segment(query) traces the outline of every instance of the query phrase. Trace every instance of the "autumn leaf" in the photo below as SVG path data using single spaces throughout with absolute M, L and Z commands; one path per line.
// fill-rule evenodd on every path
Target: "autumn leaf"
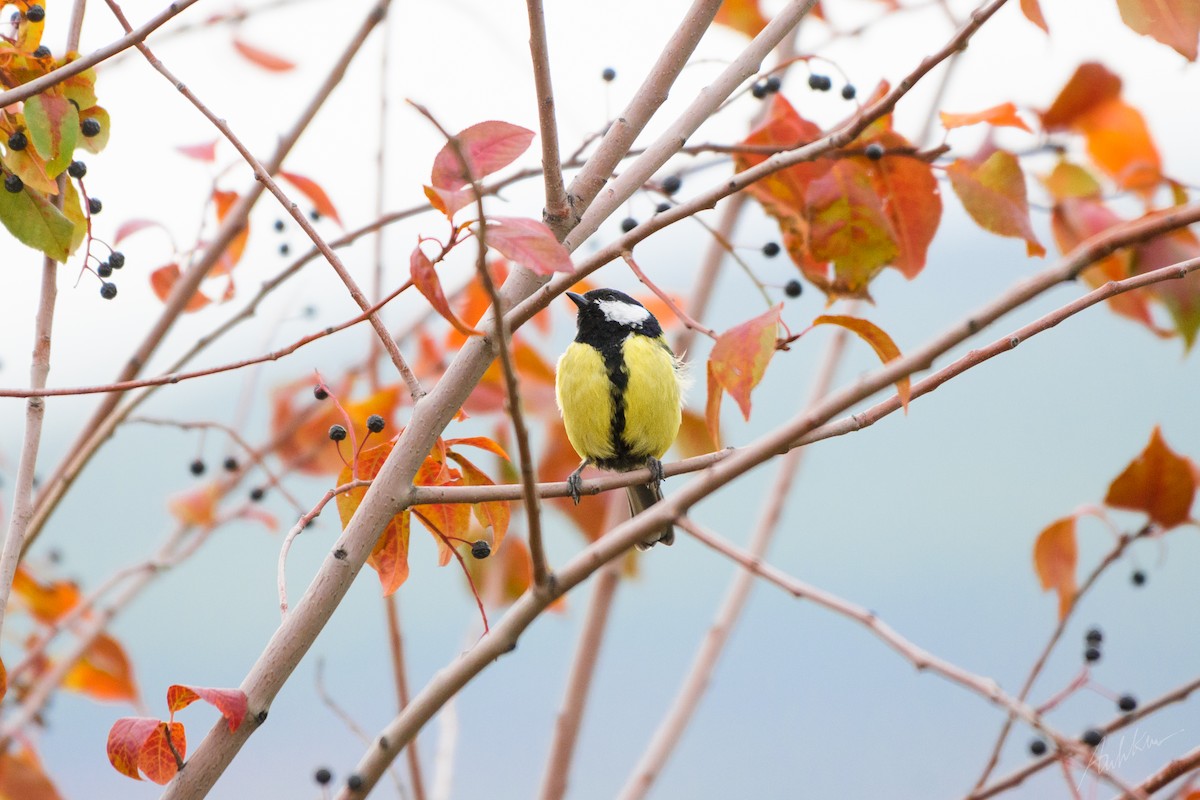
M 719 447 L 713 439 L 703 416 L 687 408 L 683 409 L 680 430 L 674 445 L 682 458 L 689 458 L 702 455 L 716 451 Z
M 1020 8 L 1025 17 L 1048 34 L 1049 32 L 1048 27 L 1040 7 L 1040 0 L 1020 0 Z
M 1196 61 L 1198 44 L 1200 37 L 1200 5 L 1193 0 L 1118 0 L 1117 4 L 1123 21 L 1129 28 L 1140 34 L 1149 36 L 1175 50 L 1190 61 Z
M 481 526 L 492 531 L 492 548 L 497 551 L 503 542 L 508 529 L 511 513 L 508 501 L 492 501 L 472 504 L 472 512 Z M 460 454 L 451 452 L 447 455 L 456 462 L 462 470 L 463 485 L 468 486 L 486 486 L 495 485 L 494 481 L 472 462 Z
M 18 241 L 43 253 L 55 261 L 64 262 L 70 257 L 72 242 L 76 240 L 75 225 L 41 193 L 27 187 L 18 192 L 0 191 L 0 221 Z
M 318 213 L 335 221 L 339 226 L 343 224 L 334 205 L 323 188 L 311 179 L 291 172 L 279 171 L 278 175 L 290 183 L 310 200 Z
M 210 278 L 231 273 L 233 269 L 241 260 L 248 240 L 249 228 L 248 224 L 242 227 L 234 236 L 227 247 L 222 253 L 213 269 L 209 272 Z M 235 192 L 220 190 L 213 190 L 212 197 L 216 211 L 218 223 L 223 223 L 228 216 L 239 199 L 239 195 Z
M 93 136 L 85 136 L 77 139 L 77 146 L 91 153 L 96 154 L 100 153 L 108 143 L 111 132 L 111 119 L 107 110 L 99 106 L 93 106 L 79 111 L 79 120 L 84 121 L 92 118 L 99 126 L 99 132 Z
M 38 621 L 48 625 L 54 624 L 75 607 L 80 602 L 80 592 L 76 582 L 61 580 L 48 583 L 41 583 L 34 578 L 23 565 L 19 565 L 13 579 L 12 590 Z
M 751 408 L 751 393 L 761 380 L 768 364 L 775 351 L 782 303 L 766 312 L 721 334 L 716 340 L 707 363 L 708 378 L 706 420 L 712 441 L 719 443 L 719 408 L 722 391 L 729 393 L 738 404 L 745 419 L 749 419 Z
M 1190 349 L 1195 343 L 1200 327 L 1200 272 L 1193 272 L 1181 279 L 1165 281 L 1146 288 L 1148 295 L 1162 303 L 1171 317 L 1176 331 L 1184 338 L 1185 348 Z M 1182 228 L 1153 238 L 1136 246 L 1133 251 L 1132 265 L 1134 274 L 1139 274 L 1175 264 L 1200 256 L 1200 241 L 1191 228 Z M 1141 219 L 1148 219 L 1171 211 L 1147 214 Z
M 484 235 L 488 246 L 498 251 L 510 260 L 538 274 L 549 275 L 555 272 L 570 272 L 573 268 L 569 251 L 558 241 L 548 227 L 539 221 L 523 218 L 492 217 L 488 219 Z
M 312 414 L 297 408 L 297 399 L 311 400 L 313 384 L 311 379 L 302 379 L 277 389 L 272 400 L 272 433 L 279 441 L 277 453 L 289 467 L 311 475 L 337 475 L 345 466 L 335 444 L 328 439 L 328 430 L 332 424 L 345 424 L 345 419 L 333 403 L 326 401 Z M 336 389 L 353 427 L 353 441 L 361 443 L 367 433 L 366 420 L 373 414 L 379 414 L 390 425 L 401 397 L 401 390 L 398 384 L 387 385 L 360 400 L 346 400 L 351 395 L 353 384 L 347 381 Z
M 1061 159 L 1049 174 L 1041 178 L 1042 184 L 1055 200 L 1082 198 L 1098 198 L 1102 193 L 1102 187 L 1099 182 L 1085 167 Z
M 900 357 L 901 352 L 887 333 L 870 321 L 850 316 L 836 315 L 822 315 L 815 319 L 811 325 L 833 324 L 853 332 L 872 347 L 882 362 L 887 363 Z M 906 414 L 911 395 L 910 379 L 906 376 L 896 382 L 897 393 Z
M 48 176 L 53 179 L 63 172 L 71 162 L 79 134 L 80 120 L 79 111 L 63 94 L 53 91 L 47 91 L 29 98 L 24 103 L 24 114 L 30 140 L 39 155 L 45 159 L 45 168 Z
M 182 523 L 208 529 L 216 523 L 217 504 L 221 496 L 220 486 L 215 482 L 210 482 L 192 490 L 174 496 L 168 500 L 168 511 Z
M 937 180 L 930 165 L 918 159 L 899 155 L 886 155 L 877 161 L 864 159 L 875 192 L 880 200 L 898 251 L 890 266 L 895 267 L 910 281 L 924 269 L 928 248 L 939 227 L 943 208 Z M 871 138 L 890 152 L 911 145 L 906 139 L 893 131 L 885 130 Z
M 163 224 L 153 220 L 145 219 L 131 219 L 119 225 L 113 237 L 113 246 L 117 245 L 123 240 L 134 234 L 144 230 L 153 229 L 158 229 L 164 231 L 169 235 L 169 231 Z
M 45 773 L 35 754 L 29 748 L 22 748 L 14 753 L 10 750 L 0 754 L 0 800 L 61 800 L 61 797 L 53 783 Z
M 714 22 L 742 33 L 750 37 L 754 37 L 767 25 L 768 21 L 759 8 L 758 0 L 723 0 L 714 18 Z
M 159 722 L 150 733 L 140 749 L 138 757 L 138 765 L 142 773 L 150 780 L 160 785 L 165 785 L 173 779 L 186 755 L 186 739 L 184 726 L 177 722 Z
M 69 251 L 74 252 L 84 240 L 87 233 L 87 218 L 83 210 L 79 193 L 74 181 L 66 181 L 63 196 L 62 212 L 73 225 L 73 233 L 69 245 Z
M 268 71 L 277 72 L 286 72 L 295 68 L 295 63 L 282 57 L 246 43 L 236 38 L 232 42 L 235 49 L 239 54 L 252 63 Z
M 120 644 L 108 634 L 101 633 L 69 671 L 63 681 L 63 688 L 81 693 L 102 701 L 124 701 L 137 702 L 138 691 L 134 680 L 131 663 Z
M 476 199 L 473 189 L 469 186 L 459 190 L 448 190 L 426 185 L 423 190 L 432 207 L 445 215 L 452 222 L 456 213 L 463 208 L 474 203 Z
M 970 216 L 984 229 L 999 235 L 1025 239 L 1028 255 L 1045 256 L 1045 250 L 1035 237 L 1030 219 L 1024 174 L 1017 159 L 1013 154 L 1003 150 L 997 150 L 981 162 L 967 159 L 957 159 L 946 168 L 952 187 Z
M 151 287 L 157 297 L 165 303 L 169 300 L 175 285 L 181 277 L 180 266 L 176 263 L 170 263 L 153 271 L 149 277 Z M 213 302 L 209 297 L 199 290 L 195 290 L 187 302 L 183 310 L 186 314 L 197 311 Z
M 390 519 L 377 539 L 367 560 L 368 565 L 375 569 L 382 585 L 384 596 L 389 596 L 403 584 L 409 574 L 408 553 L 410 534 L 410 510 L 406 509 Z M 353 471 L 350 465 L 344 467 L 338 477 L 339 485 L 349 484 L 356 477 L 361 480 L 373 480 L 394 448 L 394 440 L 362 451 L 356 460 Z M 368 487 L 360 486 L 338 494 L 336 502 L 343 529 L 347 526 L 365 495 Z
M 8 686 L 7 671 L 2 659 L 0 659 L 0 702 L 7 694 Z
M 142 780 L 139 770 L 140 756 L 143 746 L 156 728 L 163 724 L 161 720 L 145 717 L 124 717 L 115 721 L 109 731 L 106 750 L 110 762 L 117 771 L 135 780 Z
M 418 243 L 410 255 L 410 276 L 414 285 L 429 302 L 431 306 L 457 330 L 465 336 L 481 335 L 480 332 L 463 323 L 452 311 L 441 285 L 433 263 L 425 254 Z
M 1054 590 L 1059 596 L 1059 620 L 1063 619 L 1073 604 L 1077 592 L 1076 571 L 1078 557 L 1075 516 L 1071 516 L 1053 522 L 1039 534 L 1035 543 L 1033 557 L 1035 570 L 1044 591 Z
M 544 448 L 536 462 L 539 482 L 562 482 L 580 464 L 580 458 L 569 442 L 561 419 L 553 418 L 547 421 L 546 440 Z M 596 541 L 604 532 L 606 505 L 605 498 L 597 495 L 583 495 L 576 506 L 569 497 L 550 498 L 546 502 L 567 516 L 583 534 L 588 541 Z
M 1032 133 L 1027 124 L 1017 115 L 1015 104 L 1008 102 L 976 112 L 968 113 L 956 113 L 940 112 L 939 116 L 945 129 L 950 129 L 982 123 L 986 123 L 996 127 L 1014 127 Z
M 247 712 L 248 701 L 245 693 L 239 689 L 198 687 L 174 684 L 167 688 L 167 703 L 172 720 L 175 713 L 187 707 L 197 700 L 203 700 L 218 709 L 225 719 L 230 733 L 235 732 L 242 722 Z
M 1171 450 L 1163 439 L 1160 428 L 1156 426 L 1146 447 L 1111 484 L 1104 501 L 1109 507 L 1145 512 L 1152 522 L 1167 530 L 1190 520 L 1190 511 L 1197 489 L 1196 476 L 1190 461 Z
M 182 154 L 190 158 L 201 161 L 211 163 L 216 160 L 216 148 L 218 141 L 215 139 L 207 142 L 191 145 L 186 145 L 176 146 L 176 150 Z
M 868 286 L 872 279 L 899 255 L 896 237 L 873 185 L 866 166 L 846 158 L 837 162 L 829 172 L 808 184 L 806 196 L 806 215 L 809 228 L 809 255 L 819 262 L 833 262 L 833 279 L 822 276 L 816 283 L 834 296 L 869 298 Z
M 454 138 L 467 162 L 465 166 L 454 147 L 449 143 L 443 146 L 435 158 L 431 174 L 431 185 L 438 189 L 452 191 L 461 189 L 471 183 L 472 178 L 477 181 L 510 164 L 526 151 L 534 136 L 533 131 L 506 122 L 493 120 L 475 124 L 458 133 Z
M 494 607 L 511 604 L 526 592 L 532 583 L 532 559 L 527 545 L 523 539 L 514 536 L 509 539 L 506 546 L 486 559 L 466 558 L 467 574 L 483 600 L 488 605 Z

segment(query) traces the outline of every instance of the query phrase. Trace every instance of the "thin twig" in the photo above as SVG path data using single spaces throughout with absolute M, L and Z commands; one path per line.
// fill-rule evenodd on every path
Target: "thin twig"
M 701 262 L 698 278 L 694 285 L 692 297 L 687 306 L 697 318 L 704 318 L 723 260 L 729 251 L 723 246 L 722 241 L 727 241 L 732 237 L 748 195 L 744 193 L 738 193 L 727 200 L 713 229 L 721 238 L 714 236 L 709 242 Z M 695 334 L 693 330 L 685 327 L 676 338 L 674 351 L 681 359 L 691 348 Z
M 402 711 L 409 704 L 410 700 L 407 671 L 404 655 L 403 639 L 401 631 L 397 595 L 393 593 L 384 598 L 387 622 L 389 650 L 392 659 L 393 673 L 396 686 L 398 711 Z M 414 800 L 425 800 L 425 790 L 417 747 L 417 740 L 415 736 L 406 748 L 406 752 Z
M 635 261 L 631 252 L 622 252 L 622 257 L 638 279 L 660 299 L 664 302 L 676 317 L 690 330 L 702 333 L 714 340 L 718 337 L 716 332 L 698 322 L 682 310 L 670 297 L 648 278 Z
M 560 241 L 564 237 L 569 223 L 569 209 L 560 160 L 556 113 L 542 0 L 526 0 L 530 34 L 530 47 L 538 106 L 539 125 L 541 137 L 543 170 L 545 190 L 545 221 Z

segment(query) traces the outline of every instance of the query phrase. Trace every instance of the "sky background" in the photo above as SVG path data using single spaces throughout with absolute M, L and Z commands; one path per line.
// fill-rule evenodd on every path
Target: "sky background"
M 1037 531 L 1083 504 L 1096 503 L 1158 424 L 1175 450 L 1200 458 L 1197 358 L 1098 307 L 976 369 L 864 432 L 813 445 L 789 500 L 769 561 L 784 571 L 870 608 L 915 644 L 1015 691 L 1054 626 L 1056 599 L 1040 591 L 1029 558 Z M 860 627 L 764 584 L 756 588 L 690 728 L 655 789 L 655 797 L 961 797 L 976 780 L 1003 716 L 977 696 L 913 668 Z M 683 535 L 673 549 L 656 548 L 618 592 L 577 752 L 569 797 L 609 798 L 621 787 L 669 703 L 735 571 L 729 562 Z M 1045 107 L 1081 60 L 1099 59 L 1125 79 L 1126 96 L 1145 113 L 1169 174 L 1190 185 L 1200 181 L 1194 138 L 1200 75 L 1175 52 L 1122 27 L 1112 0 L 1045 2 L 1049 40 L 1009 3 L 970 45 L 941 108 L 968 112 L 1011 99 L 1024 108 Z M 397 2 L 386 38 L 391 53 L 386 208 L 415 206 L 440 141 L 400 98 L 423 102 L 451 130 L 493 118 L 537 128 L 522 4 Z M 237 686 L 278 624 L 274 575 L 281 537 L 250 524 L 226 526 L 186 565 L 156 582 L 111 628 L 130 652 L 150 713 L 164 713 L 167 685 Z M 317 798 L 312 771 L 326 765 L 344 780 L 364 747 L 317 698 L 313 677 L 322 659 L 327 689 L 366 731 L 377 732 L 393 715 L 392 681 L 376 578 L 364 573 L 211 797 Z M 1195 676 L 1194 616 L 1200 543 L 1193 528 L 1138 545 L 1102 579 L 1080 609 L 1034 695 L 1043 700 L 1078 670 L 1087 626 L 1105 629 L 1105 655 L 1093 676 L 1110 691 L 1149 699 Z M 195 485 L 186 466 L 200 452 L 214 468 L 227 453 L 220 438 L 145 426 L 126 426 L 100 453 L 53 519 L 33 554 L 62 551 L 62 571 L 90 589 L 118 568 L 143 560 L 173 529 L 165 498 Z M 183 244 L 193 241 L 215 169 L 179 156 L 173 148 L 215 138 L 208 124 L 135 54 L 102 70 L 97 92 L 115 120 L 108 150 L 88 159 L 88 192 L 105 200 L 95 233 L 105 239 L 127 218 L 156 218 Z M 588 588 L 527 630 L 516 653 L 488 669 L 459 695 L 452 798 L 527 798 L 537 791 Z M 239 36 L 300 63 L 293 74 L 266 74 L 236 56 L 226 29 L 149 42 L 173 70 L 263 157 L 294 119 L 371 4 L 355 0 L 334 5 L 302 2 L 248 20 Z M 685 2 L 548 3 L 550 46 L 565 151 L 623 107 L 686 6 Z M 907 352 L 1047 263 L 1025 258 L 1023 243 L 979 231 L 944 185 L 945 216 L 924 273 L 912 283 L 890 270 L 871 286 L 877 304 L 865 312 Z M 60 386 L 108 382 L 160 308 L 145 277 L 171 257 L 163 235 L 151 231 L 129 240 L 116 301 L 101 301 L 94 276 L 76 282 L 77 261 L 62 268 L 51 383 Z M 351 229 L 373 218 L 381 33 L 377 32 L 287 164 L 322 183 Z M 330 376 L 363 351 L 369 332 L 354 328 L 259 369 L 203 379 L 154 397 L 145 415 L 236 422 L 247 380 L 260 398 L 241 429 L 252 442 L 267 436 L 266 390 L 319 370 Z M 437 569 L 432 538 L 414 530 L 410 578 L 400 592 L 412 685 L 419 687 L 478 634 L 474 603 L 454 569 Z M 37 747 L 66 798 L 155 798 L 158 787 L 130 782 L 108 766 L 103 744 L 111 721 L 133 711 L 63 693 L 55 698 Z M 263 305 L 256 323 L 207 351 L 205 365 L 269 350 L 356 313 L 330 271 L 317 262 Z M 823 49 L 865 94 L 881 77 L 895 82 L 950 35 L 940 10 L 904 13 L 856 38 Z M 266 197 L 257 208 L 235 302 L 185 318 L 146 371 L 154 375 L 284 266 L 277 246 L 304 247 L 301 232 L 270 230 L 281 211 Z M 0 386 L 26 386 L 40 257 L 0 236 L 6 284 L 0 295 Z M 726 441 L 741 445 L 796 413 L 830 330 L 774 358 L 746 424 L 725 401 Z M 695 510 L 697 520 L 739 544 L 747 542 L 776 467 L 767 464 Z M 684 222 L 638 246 L 639 264 L 663 285 L 686 295 L 708 236 Z M 1141 723 L 1154 746 L 1131 755 L 1119 772 L 1134 780 L 1200 743 L 1194 700 Z M 711 31 L 651 129 L 662 130 L 739 48 L 741 36 Z M 64 454 L 96 400 L 51 399 L 39 472 L 45 475 Z M 777 232 L 751 207 L 734 240 L 763 281 L 779 286 L 797 274 L 789 263 L 757 253 Z M 6 520 L 24 423 L 22 401 L 0 400 L 0 496 Z M 727 265 L 709 324 L 723 330 L 762 308 L 741 271 Z M 330 513 L 293 547 L 288 570 L 295 600 L 337 534 Z M 384 245 L 390 277 L 403 281 L 416 234 L 442 232 L 431 215 L 388 230 Z M 1085 690 L 1050 716 L 1070 734 L 1113 717 L 1112 700 Z M 815 95 L 797 72 L 784 91 L 805 117 L 831 125 L 851 110 L 835 93 Z M 967 346 L 985 344 L 1078 296 L 1079 286 L 1062 286 L 996 324 Z M 747 93 L 697 135 L 696 141 L 736 141 L 757 104 Z M 567 520 L 547 513 L 550 560 L 562 564 L 584 544 Z M 928 112 L 930 91 L 921 86 L 897 109 L 896 128 L 913 136 Z M 89 4 L 84 52 L 120 36 L 105 6 Z M 495 213 L 537 217 L 539 182 L 510 189 Z M 1112 542 L 1101 525 L 1081 524 L 1081 567 L 1088 570 Z M 540 349 L 552 359 L 572 334 L 572 314 L 564 301 Z M 826 4 L 841 28 L 879 12 L 880 3 L 850 0 Z M 1067 796 L 1060 774 L 1050 769 L 1009 797 Z M 852 343 L 837 380 L 841 386 L 877 365 L 867 348 Z M 794 330 L 824 310 L 812 289 L 783 309 Z M 222 143 L 223 188 L 247 187 L 250 174 Z M 1024 763 L 1029 731 L 1017 727 L 999 771 Z M 344 252 L 348 268 L 365 279 L 373 263 L 370 243 Z M 196 745 L 215 716 L 197 706 L 181 715 Z M 720 164 L 686 179 L 682 197 L 719 181 L 729 168 Z M 49 10 L 46 42 L 62 46 L 66 3 Z M 621 265 L 607 266 L 596 281 L 628 289 L 634 284 Z M 314 503 L 329 481 L 295 480 L 292 492 Z M 439 724 L 435 721 L 419 741 L 429 777 Z M 134 25 L 162 9 L 158 2 L 123 4 Z M 825 43 L 829 29 L 817 23 L 804 29 L 802 51 Z M 204 1 L 177 22 L 197 22 L 227 6 Z M 616 238 L 619 213 L 581 251 Z M 657 199 L 636 197 L 626 213 L 644 220 Z M 956 131 L 950 144 L 970 152 L 980 133 Z M 388 311 L 394 325 L 418 306 L 407 297 Z M 4 662 L 17 660 L 20 640 L 5 630 Z M 1045 208 L 1033 212 L 1038 235 L 1050 247 Z M 1033 139 L 1004 133 L 1001 143 L 1027 149 Z M 265 506 L 286 520 L 290 510 L 274 495 Z M 1139 590 L 1128 579 L 1135 567 L 1150 577 Z M 610 65 L 619 77 L 607 86 L 598 77 Z M 1110 796 L 1084 782 L 1084 796 Z M 449 272 L 470 269 L 468 253 Z

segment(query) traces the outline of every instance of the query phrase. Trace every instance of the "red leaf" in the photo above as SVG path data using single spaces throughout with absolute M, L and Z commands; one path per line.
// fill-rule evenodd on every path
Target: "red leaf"
M 186 757 L 186 739 L 184 726 L 177 722 L 158 722 L 143 744 L 138 756 L 138 764 L 143 774 L 152 781 L 161 785 L 169 783 L 177 773 L 180 762 Z
M 555 237 L 548 227 L 539 221 L 523 218 L 508 218 L 496 217 L 488 219 L 485 234 L 487 244 L 511 260 L 539 274 L 549 275 L 555 272 L 570 272 L 573 268 L 569 252 Z
M 883 210 L 890 223 L 899 251 L 891 265 L 911 280 L 921 272 L 925 265 L 928 248 L 939 226 L 943 208 L 937 180 L 930 165 L 920 160 L 901 156 L 886 156 L 878 161 L 868 161 L 867 166 L 875 192 L 883 203 Z M 891 131 L 885 131 L 872 140 L 890 150 L 910 145 L 903 137 Z
M 232 689 L 197 687 L 181 685 L 173 685 L 168 688 L 167 695 L 168 707 L 173 718 L 174 713 L 201 699 L 217 708 L 226 720 L 230 733 L 235 732 L 242 722 L 246 714 L 248 701 L 244 692 L 239 689 Z
M 1016 127 L 1027 132 L 1033 133 L 1026 123 L 1017 115 L 1015 104 L 1008 102 L 978 112 L 957 114 L 945 112 L 938 113 L 944 127 L 950 129 L 982 123 L 986 123 L 997 127 Z
M 115 721 L 110 729 L 107 742 L 107 753 L 111 764 L 121 773 L 135 780 L 142 780 L 138 770 L 140 754 L 143 746 L 155 729 L 163 724 L 160 720 L 144 717 L 125 717 Z
M 1169 448 L 1162 437 L 1160 428 L 1156 426 L 1146 448 L 1111 484 L 1104 502 L 1111 507 L 1145 512 L 1153 522 L 1165 529 L 1169 529 L 1188 521 L 1197 486 L 1192 463 Z
M 485 121 L 469 127 L 454 136 L 467 162 L 464 167 L 451 143 L 444 145 L 435 158 L 431 174 L 431 184 L 438 189 L 453 191 L 461 189 L 471 183 L 472 178 L 477 181 L 513 162 L 528 148 L 534 136 L 533 131 L 502 121 Z
M 878 356 L 885 364 L 900 357 L 901 353 L 889 335 L 877 326 L 867 320 L 850 316 L 832 315 L 823 315 L 813 320 L 813 325 L 832 324 L 842 327 L 856 334 L 873 348 Z M 906 413 L 911 394 L 910 380 L 907 376 L 896 382 L 897 392 Z
M 970 216 L 984 229 L 1002 236 L 1025 239 L 1028 255 L 1044 256 L 1045 250 L 1037 240 L 1030 221 L 1024 174 L 1016 157 L 1007 151 L 997 150 L 981 162 L 959 158 L 946 168 L 952 187 Z
M 1044 592 L 1053 589 L 1059 595 L 1059 619 L 1063 619 L 1074 601 L 1077 589 L 1075 572 L 1078 558 L 1075 528 L 1076 522 L 1073 516 L 1055 521 L 1039 534 L 1034 547 L 1034 566 Z
M 480 332 L 466 325 L 451 310 L 432 262 L 424 253 L 418 243 L 410 256 L 410 276 L 415 286 L 439 314 L 453 325 L 455 329 L 466 335 L 481 335 Z
M 1174 49 L 1190 61 L 1196 61 L 1198 44 L 1200 37 L 1200 5 L 1193 0 L 1117 0 L 1123 22 L 1135 32 L 1149 36 Z
M 331 218 L 341 227 L 342 222 L 336 209 L 324 189 L 313 180 L 290 172 L 281 171 L 277 174 L 289 182 L 312 202 L 316 210 L 322 215 Z
M 166 227 L 160 223 L 152 220 L 144 219 L 134 219 L 121 224 L 115 232 L 112 243 L 114 247 L 126 238 L 140 231 L 151 228 L 157 228 L 167 232 Z
M 766 312 L 721 334 L 714 345 L 708 363 L 708 425 L 714 441 L 718 441 L 719 420 L 718 415 L 721 389 L 729 393 L 739 405 L 745 419 L 749 419 L 751 408 L 751 391 L 759 383 L 776 348 L 777 333 L 782 303 Z
M 179 152 L 187 157 L 201 161 L 210 163 L 216 161 L 216 148 L 218 141 L 215 139 L 209 142 L 190 145 L 182 145 L 174 148 Z
M 237 52 L 251 62 L 269 71 L 280 72 L 290 71 L 296 67 L 295 63 L 235 38 L 232 43 Z

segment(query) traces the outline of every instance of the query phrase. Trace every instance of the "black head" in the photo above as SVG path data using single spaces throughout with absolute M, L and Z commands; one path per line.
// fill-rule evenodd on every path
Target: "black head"
M 650 311 L 635 299 L 620 291 L 605 288 L 592 290 L 582 295 L 570 292 L 565 293 L 578 306 L 576 341 L 602 346 L 623 341 L 631 332 L 656 338 L 662 335 L 661 325 Z

